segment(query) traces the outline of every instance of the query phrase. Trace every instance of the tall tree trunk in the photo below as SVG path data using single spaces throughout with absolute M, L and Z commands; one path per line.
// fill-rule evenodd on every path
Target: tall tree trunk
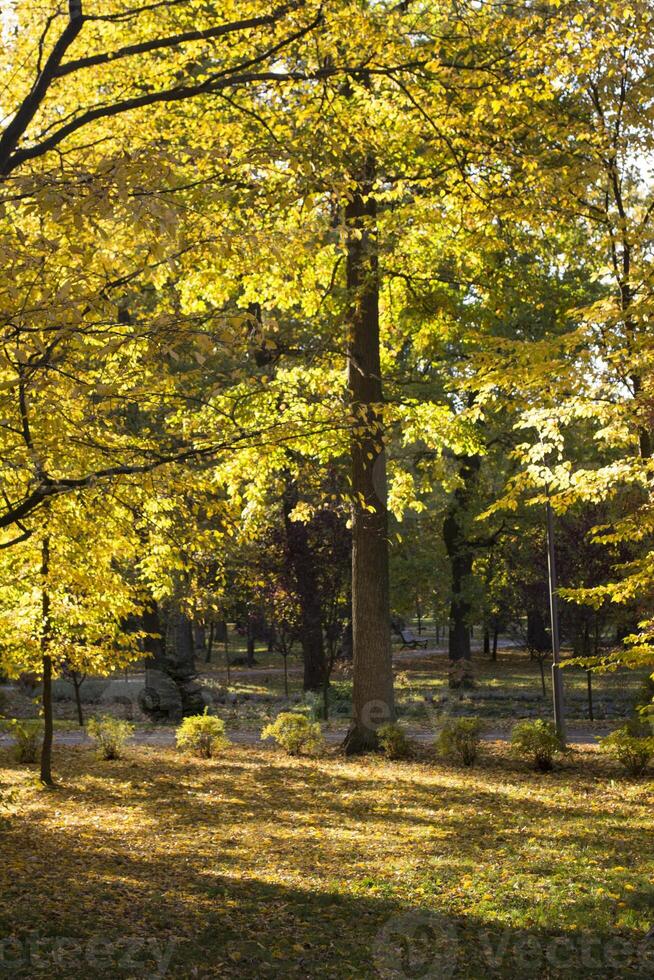
M 550 650 L 551 641 L 546 628 L 545 618 L 541 609 L 536 607 L 533 607 L 527 610 L 527 647 L 532 657 L 544 654 Z
M 452 564 L 451 579 L 452 594 L 450 603 L 449 644 L 449 655 L 451 671 L 450 687 L 468 686 L 473 680 L 470 666 L 471 662 L 471 642 L 469 622 L 471 607 L 468 596 L 473 562 L 471 553 L 467 551 L 462 552 L 455 550 L 458 544 L 450 545 L 458 539 L 446 520 L 445 533 L 445 542 Z
M 72 677 L 74 688 L 76 707 L 78 718 L 79 727 L 84 727 L 84 718 L 81 697 L 81 685 L 83 681 L 75 670 Z
M 206 648 L 206 635 L 207 631 L 205 623 L 194 623 L 192 627 L 192 631 L 194 646 L 194 654 L 196 659 L 201 657 L 205 654 Z
M 156 721 L 179 721 L 183 716 L 201 713 L 204 707 L 204 701 L 197 679 L 195 664 L 195 648 L 191 620 L 177 606 L 171 605 L 164 617 L 157 603 L 152 601 L 141 617 L 141 627 L 148 635 L 144 642 L 146 677 L 145 688 L 139 693 L 139 703 L 143 711 Z
M 53 785 L 52 770 L 53 716 L 52 687 L 52 661 L 49 653 L 51 633 L 50 606 L 50 598 L 48 581 L 50 564 L 50 540 L 47 534 L 42 541 L 41 567 L 42 587 L 42 597 L 41 647 L 43 682 L 42 702 L 44 719 L 44 736 L 41 750 L 40 769 L 41 781 L 47 785 Z
M 632 264 L 632 246 L 623 197 L 623 187 L 622 180 L 616 166 L 617 157 L 606 161 L 611 191 L 618 215 L 622 220 L 620 227 L 615 229 L 612 237 L 612 261 L 618 284 L 620 304 L 623 316 L 627 349 L 633 356 L 637 350 L 638 330 L 633 308 L 635 296 L 635 291 L 632 282 L 633 273 Z M 642 459 L 650 459 L 654 449 L 651 426 L 651 415 L 648 407 L 645 412 L 640 412 L 638 432 L 640 454 Z M 640 372 L 639 358 L 634 364 L 630 375 L 633 397 L 637 402 L 641 400 L 643 393 L 643 378 Z M 616 236 L 621 240 L 621 255 L 615 247 Z M 606 203 L 608 216 L 608 199 Z
M 348 382 L 352 416 L 357 421 L 351 436 L 352 525 L 353 708 L 353 720 L 343 747 L 349 753 L 377 748 L 377 727 L 395 717 L 390 635 L 388 521 L 386 502 L 386 461 L 383 443 L 382 389 L 380 360 L 378 260 L 377 255 L 376 203 L 374 198 L 375 160 L 369 155 L 363 167 L 362 178 L 346 208 L 347 241 L 347 283 L 351 304 L 348 344 Z
M 325 681 L 326 664 L 322 623 L 323 619 L 321 599 L 315 558 L 310 542 L 308 525 L 303 522 L 290 520 L 290 515 L 297 504 L 299 499 L 297 485 L 289 477 L 284 495 L 283 505 L 288 561 L 290 565 L 300 610 L 300 639 L 303 655 L 304 671 L 303 686 L 305 691 L 320 691 Z
M 202 713 L 205 704 L 201 689 L 198 683 L 195 661 L 197 647 L 194 635 L 193 625 L 189 615 L 178 606 L 174 600 L 167 612 L 166 655 L 169 673 L 177 687 L 181 701 L 182 717 Z
M 287 700 L 289 696 L 288 677 L 288 667 L 287 663 L 288 651 L 284 651 L 283 655 L 284 671 L 284 692 Z
M 138 701 L 142 711 L 153 721 L 167 721 L 181 715 L 181 700 L 175 684 L 169 674 L 165 651 L 165 631 L 158 603 L 152 599 L 139 617 L 138 627 L 144 632 L 143 646 L 145 673 L 145 687 L 138 693 Z
M 470 620 L 471 609 L 470 590 L 472 582 L 473 554 L 474 546 L 468 539 L 469 508 L 481 462 L 479 455 L 461 457 L 459 467 L 460 484 L 455 491 L 443 527 L 443 538 L 451 566 L 451 591 L 449 637 L 450 683 L 451 687 L 470 686 L 473 682 L 471 666 Z

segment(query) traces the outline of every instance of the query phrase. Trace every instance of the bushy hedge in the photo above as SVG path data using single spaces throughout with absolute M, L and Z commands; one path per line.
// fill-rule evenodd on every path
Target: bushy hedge
M 41 721 L 37 719 L 11 719 L 3 722 L 3 727 L 15 739 L 14 754 L 19 763 L 33 763 L 37 761 L 41 746 L 43 734 L 43 726 Z
M 644 774 L 654 754 L 654 738 L 645 725 L 632 722 L 625 725 L 600 740 L 600 750 L 615 758 L 631 776 L 637 777 Z
M 379 745 L 389 759 L 404 759 L 409 758 L 412 754 L 412 748 L 411 743 L 404 729 L 398 723 L 387 723 L 377 728 L 377 734 Z
M 261 735 L 262 739 L 273 738 L 289 755 L 296 756 L 302 754 L 313 755 L 318 753 L 323 747 L 323 741 L 320 726 L 317 722 L 313 722 L 304 714 L 297 712 L 281 712 L 273 722 L 263 728 Z
M 459 718 L 446 721 L 437 738 L 436 745 L 439 752 L 442 756 L 449 758 L 466 766 L 472 766 L 477 760 L 483 727 L 481 721 L 476 718 Z
M 105 760 L 113 760 L 121 758 L 125 743 L 134 730 L 134 726 L 125 720 L 113 718 L 112 716 L 107 715 L 90 719 L 87 726 L 87 731 L 89 735 L 96 743 L 99 757 Z
M 552 771 L 554 763 L 554 758 L 566 750 L 553 723 L 542 719 L 535 720 L 524 720 L 514 726 L 511 736 L 511 745 L 514 752 L 531 762 L 535 769 L 542 772 Z
M 176 730 L 176 740 L 178 747 L 191 750 L 201 758 L 211 758 L 228 745 L 229 741 L 225 734 L 225 724 L 223 720 L 215 716 L 208 714 L 208 707 L 203 714 L 186 717 Z

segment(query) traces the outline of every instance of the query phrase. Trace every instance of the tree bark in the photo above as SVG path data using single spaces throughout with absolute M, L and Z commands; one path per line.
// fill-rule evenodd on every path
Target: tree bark
M 41 647 L 43 680 L 42 701 L 44 720 L 44 736 L 41 750 L 40 769 L 40 777 L 42 782 L 47 785 L 53 785 L 52 768 L 53 722 L 52 683 L 52 661 L 49 653 L 51 628 L 50 613 L 50 595 L 48 589 L 48 582 L 50 563 L 50 539 L 47 535 L 43 538 L 42 547 L 41 569 L 42 583 L 42 602 Z
M 204 701 L 197 679 L 195 664 L 195 648 L 191 621 L 187 615 L 173 605 L 168 609 L 165 620 L 157 603 L 152 601 L 141 617 L 141 627 L 148 635 L 144 643 L 146 666 L 146 686 L 139 696 L 139 703 L 143 711 L 156 721 L 177 721 L 185 716 L 201 713 L 204 707 Z
M 300 609 L 300 641 L 302 649 L 304 669 L 303 686 L 305 691 L 320 691 L 325 681 L 326 663 L 322 623 L 323 615 L 315 557 L 310 542 L 308 525 L 303 522 L 290 520 L 290 515 L 300 499 L 295 481 L 289 480 L 284 494 L 283 505 L 288 562 L 290 566 Z
M 80 727 L 84 727 L 84 720 L 80 689 L 82 681 L 77 673 L 78 672 L 73 672 L 72 679 L 73 681 L 78 721 Z
M 231 683 L 229 649 L 229 643 L 228 626 L 225 620 L 224 645 L 225 666 L 226 672 L 226 682 L 228 689 Z
M 472 574 L 473 557 L 469 551 L 450 550 L 451 546 L 457 550 L 458 537 L 448 526 L 445 532 L 445 541 L 452 564 L 451 581 L 452 593 L 450 605 L 449 642 L 449 657 L 457 678 L 460 671 L 462 675 L 456 680 L 451 680 L 451 686 L 464 686 L 472 681 L 472 676 L 467 666 L 471 660 L 471 644 L 469 622 L 471 607 L 467 592 Z
M 349 234 L 347 245 L 347 285 L 351 304 L 348 344 L 348 383 L 351 409 L 354 422 L 351 439 L 352 523 L 353 715 L 353 720 L 344 744 L 347 753 L 376 749 L 377 745 L 377 727 L 395 717 L 390 634 L 388 524 L 386 501 L 386 462 L 383 442 L 382 392 L 379 327 L 379 288 L 376 231 L 376 203 L 374 198 L 375 160 L 369 155 L 362 169 L 361 178 L 346 209 L 346 221 Z
M 194 645 L 195 659 L 202 657 L 205 653 L 206 649 L 206 626 L 202 623 L 193 623 L 192 630 Z
M 173 602 L 167 613 L 166 648 L 166 656 L 168 672 L 177 686 L 181 700 L 183 717 L 198 714 L 204 710 L 204 700 L 197 679 L 197 672 L 195 664 L 196 648 L 193 625 L 190 617 Z
M 480 456 L 461 456 L 459 468 L 460 485 L 455 491 L 443 527 L 443 536 L 446 549 L 451 565 L 451 591 L 449 637 L 450 687 L 470 686 L 474 681 L 471 669 L 470 616 L 471 612 L 470 591 L 472 577 L 474 545 L 468 540 L 467 526 L 471 499 L 481 463 Z
M 551 642 L 545 623 L 545 618 L 541 609 L 534 607 L 527 610 L 527 645 L 532 656 L 536 656 L 541 655 L 549 651 Z

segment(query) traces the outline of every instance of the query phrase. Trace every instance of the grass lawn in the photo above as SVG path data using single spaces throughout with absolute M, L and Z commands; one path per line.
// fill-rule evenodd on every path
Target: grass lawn
M 544 694 L 539 666 L 521 649 L 501 650 L 495 663 L 479 654 L 474 655 L 475 686 L 472 691 L 450 691 L 448 685 L 448 659 L 444 654 L 423 655 L 405 651 L 395 658 L 395 691 L 399 718 L 410 725 L 432 731 L 440 714 L 471 715 L 482 718 L 492 730 L 508 730 L 519 718 L 551 715 L 551 668 L 546 665 Z M 592 675 L 593 722 L 589 721 L 588 680 L 585 670 L 569 666 L 563 672 L 566 701 L 566 713 L 571 729 L 604 732 L 616 727 L 631 714 L 647 671 L 620 670 Z M 239 699 L 235 708 L 219 709 L 233 728 L 257 728 L 284 707 L 282 657 L 258 650 L 256 668 L 232 668 L 229 691 Z M 349 717 L 350 670 L 339 665 L 333 676 L 333 686 L 341 695 L 333 710 L 335 716 Z M 201 665 L 201 683 L 225 691 L 225 672 L 218 662 L 210 665 Z M 302 691 L 302 676 L 298 659 L 289 657 L 289 693 L 299 699 Z
M 129 747 L 123 761 L 98 762 L 88 749 L 70 748 L 57 750 L 58 789 L 46 791 L 34 785 L 34 768 L 14 764 L 5 749 L 0 757 L 0 787 L 18 786 L 15 811 L 0 833 L 0 930 L 5 971 L 16 977 L 295 977 L 299 978 L 450 977 L 654 977 L 654 943 L 642 939 L 654 916 L 654 819 L 651 783 L 626 779 L 592 747 L 573 753 L 554 774 L 535 775 L 510 757 L 506 747 L 493 742 L 477 769 L 463 771 L 428 758 L 392 764 L 382 758 L 293 760 L 264 748 L 232 746 L 220 758 L 205 763 L 163 748 Z
M 476 651 L 473 658 L 476 682 L 473 691 L 450 691 L 448 687 L 448 660 L 444 653 L 427 653 L 396 650 L 395 667 L 396 703 L 400 720 L 412 728 L 434 731 L 443 715 L 467 715 L 481 718 L 491 732 L 508 731 L 518 718 L 552 716 L 550 669 L 545 667 L 546 690 L 544 695 L 539 667 L 523 650 L 502 648 L 495 663 Z M 228 687 L 222 649 L 215 649 L 212 664 L 198 660 L 199 679 L 210 699 L 215 699 L 215 710 L 226 720 L 229 729 L 256 732 L 289 705 L 284 692 L 283 658 L 259 645 L 256 651 L 257 667 L 232 667 Z M 619 726 L 633 711 L 646 671 L 622 670 L 592 675 L 594 722 L 589 720 L 586 671 L 571 666 L 563 671 L 566 699 L 566 715 L 571 731 L 603 734 Z M 96 698 L 98 686 L 107 687 L 107 679 L 89 678 L 82 686 L 85 716 L 106 712 L 131 718 L 143 727 L 148 725 L 137 704 L 137 694 L 144 682 L 142 666 L 137 664 L 128 673 L 118 672 L 113 678 L 119 685 L 120 703 Z M 351 713 L 351 665 L 339 664 L 333 675 L 332 721 L 346 725 Z M 0 716 L 35 717 L 40 709 L 33 696 L 0 685 Z M 293 704 L 302 699 L 302 665 L 298 654 L 288 658 L 290 699 Z M 55 713 L 60 727 L 76 727 L 76 709 L 72 700 L 55 697 Z M 230 642 L 230 656 L 242 655 L 245 641 L 236 635 Z M 132 678 L 128 688 L 121 686 L 126 677 Z

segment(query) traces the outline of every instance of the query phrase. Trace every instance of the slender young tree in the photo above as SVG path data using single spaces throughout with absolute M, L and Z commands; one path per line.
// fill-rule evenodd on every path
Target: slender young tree
M 51 638 L 50 599 L 50 541 L 48 533 L 43 536 L 41 547 L 41 623 L 40 640 L 42 664 L 42 700 L 44 724 L 44 729 L 40 765 L 40 774 L 42 782 L 47 785 L 53 785 L 52 770 L 53 720 L 52 685 L 52 661 L 50 648 Z

